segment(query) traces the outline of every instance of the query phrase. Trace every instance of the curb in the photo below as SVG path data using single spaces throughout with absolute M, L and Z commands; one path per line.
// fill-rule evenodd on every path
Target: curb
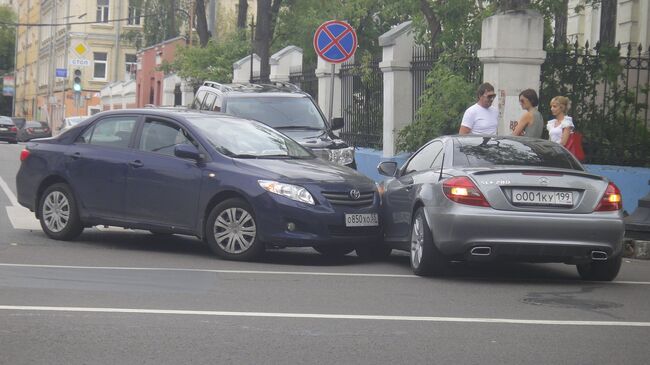
M 650 241 L 639 240 L 629 239 L 624 240 L 624 251 L 623 256 L 627 258 L 639 259 L 646 260 L 650 260 Z

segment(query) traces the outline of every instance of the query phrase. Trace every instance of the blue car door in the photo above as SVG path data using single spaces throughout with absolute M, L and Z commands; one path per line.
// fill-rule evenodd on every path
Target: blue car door
M 144 121 L 137 145 L 138 154 L 129 162 L 126 192 L 126 213 L 130 218 L 139 222 L 194 229 L 196 225 L 198 216 L 198 204 L 201 187 L 202 169 L 196 161 L 177 157 L 173 154 L 175 146 L 182 143 L 198 146 L 197 142 L 179 123 L 161 118 L 148 118 Z
M 65 155 L 65 162 L 68 179 L 79 203 L 84 211 L 91 216 L 117 218 L 121 218 L 124 210 L 124 195 L 126 183 L 127 163 L 133 155 L 133 150 L 129 147 L 138 120 L 138 116 L 128 115 L 122 116 L 113 116 L 100 119 L 87 129 L 70 147 Z

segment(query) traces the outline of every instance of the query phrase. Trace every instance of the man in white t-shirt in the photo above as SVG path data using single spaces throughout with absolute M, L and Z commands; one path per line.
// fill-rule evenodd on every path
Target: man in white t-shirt
M 493 86 L 489 83 L 482 83 L 477 90 L 477 95 L 478 99 L 477 103 L 468 108 L 464 113 L 459 131 L 459 134 L 474 134 L 497 135 L 498 111 L 495 107 L 491 106 L 496 94 Z

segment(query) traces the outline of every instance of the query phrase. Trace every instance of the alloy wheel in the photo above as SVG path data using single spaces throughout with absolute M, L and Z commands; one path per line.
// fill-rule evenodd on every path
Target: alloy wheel
M 422 223 L 422 215 L 417 215 L 413 223 L 411 238 L 411 263 L 413 268 L 418 268 L 421 264 L 422 259 L 423 255 L 423 251 L 424 233 Z
M 70 217 L 70 205 L 67 197 L 59 191 L 53 191 L 45 198 L 42 209 L 42 212 L 45 224 L 50 231 L 58 233 L 62 231 L 68 224 Z
M 224 210 L 220 213 L 215 221 L 213 229 L 213 234 L 216 242 L 222 250 L 230 254 L 238 254 L 246 251 L 252 246 L 255 241 L 256 233 L 256 226 L 253 217 L 244 209 L 236 207 L 232 207 Z

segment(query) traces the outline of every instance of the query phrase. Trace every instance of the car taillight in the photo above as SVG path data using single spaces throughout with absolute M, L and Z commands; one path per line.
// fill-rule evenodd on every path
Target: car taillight
M 29 157 L 30 153 L 30 151 L 26 149 L 23 149 L 21 152 L 20 157 L 20 161 L 24 161 L 25 160 Z
M 467 177 L 453 177 L 443 183 L 443 193 L 451 200 L 458 203 L 476 206 L 490 207 L 490 205 L 475 184 Z
M 31 133 L 33 132 L 33 128 L 27 128 L 27 130 L 30 134 Z
M 10 128 L 10 131 L 13 132 L 17 132 L 17 127 L 14 126 Z
M 603 196 L 595 210 L 596 211 L 614 211 L 622 209 L 622 198 L 621 193 L 618 187 L 614 183 L 610 182 Z

